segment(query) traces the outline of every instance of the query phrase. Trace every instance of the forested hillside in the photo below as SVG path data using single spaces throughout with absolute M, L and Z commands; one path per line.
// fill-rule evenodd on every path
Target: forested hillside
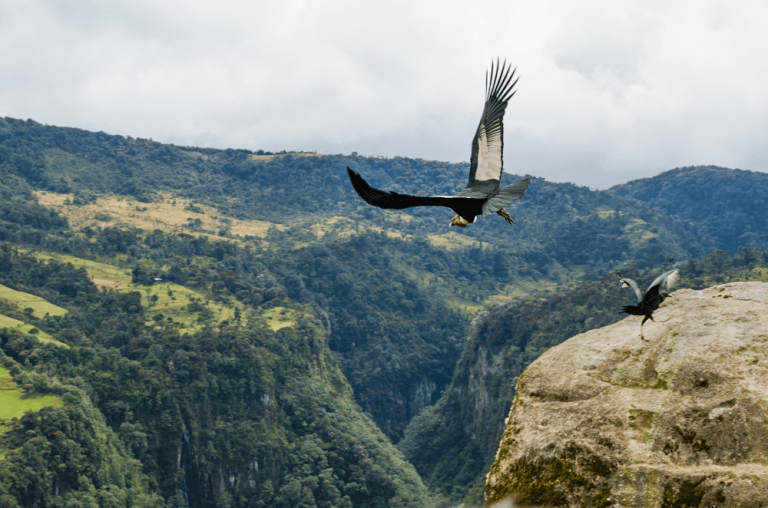
M 649 277 L 652 272 L 712 252 L 723 232 L 625 196 L 534 178 L 524 198 L 509 209 L 517 225 L 489 216 L 461 231 L 449 230 L 450 209 L 417 209 L 393 212 L 370 207 L 354 193 L 345 173 L 349 165 L 376 186 L 406 193 L 450 194 L 463 188 L 469 165 L 409 159 L 194 148 L 0 118 L 0 348 L 3 364 L 0 378 L 16 408 L 0 433 L 0 504 L 60 506 L 70 503 L 110 506 L 426 506 L 479 497 L 478 482 L 493 455 L 504 416 L 513 398 L 516 375 L 543 351 L 571 335 L 618 319 L 615 269 Z M 734 261 L 721 251 L 702 264 L 684 264 L 684 278 L 691 287 L 725 278 L 761 277 L 764 253 L 742 249 Z M 390 443 L 402 440 L 399 446 L 418 471 Z
M 609 191 L 615 195 L 633 197 L 649 205 L 663 210 L 667 213 L 701 224 L 715 240 L 717 247 L 735 253 L 739 246 L 750 245 L 755 248 L 768 248 L 768 214 L 766 210 L 765 200 L 768 193 L 768 173 L 723 168 L 715 166 L 699 166 L 672 169 L 651 178 L 636 180 L 612 187 Z
M 159 199 L 164 191 L 212 205 L 223 214 L 239 219 L 255 219 L 285 225 L 340 216 L 355 219 L 355 224 L 378 226 L 424 237 L 447 233 L 452 211 L 445 209 L 419 208 L 400 212 L 386 212 L 366 205 L 353 191 L 344 170 L 348 166 L 360 172 L 372 185 L 400 192 L 446 195 L 461 190 L 466 183 L 468 165 L 399 158 L 392 159 L 310 154 L 264 154 L 238 150 L 218 150 L 165 145 L 151 141 L 49 126 L 6 118 L 0 124 L 0 163 L 38 189 L 61 193 L 74 193 L 85 203 L 98 194 L 131 195 L 141 202 Z M 604 265 L 638 260 L 645 263 L 649 257 L 659 263 L 669 256 L 681 259 L 712 251 L 712 239 L 690 223 L 666 216 L 663 212 L 611 194 L 569 184 L 555 184 L 534 178 L 527 192 L 510 210 L 519 226 L 502 228 L 497 217 L 487 217 L 459 234 L 505 248 L 526 271 L 552 278 L 560 273 L 549 273 L 555 265 L 601 271 Z M 519 177 L 507 175 L 509 183 Z
M 199 255 L 199 262 L 207 266 L 186 281 L 198 292 L 185 292 L 182 284 L 141 285 L 119 291 L 97 291 L 86 269 L 1 244 L 0 249 L 0 283 L 15 290 L 39 296 L 69 311 L 63 316 L 37 316 L 5 300 L 1 312 L 33 325 L 33 331 L 0 330 L 0 350 L 13 381 L 32 394 L 61 394 L 62 407 L 41 410 L 42 419 L 29 415 L 9 420 L 0 443 L 0 492 L 7 506 L 51 506 L 63 502 L 99 502 L 101 506 L 162 506 L 206 506 L 430 506 L 430 500 L 418 475 L 354 403 L 351 390 L 327 346 L 328 318 L 315 304 L 300 305 L 283 298 L 258 311 L 246 301 L 259 291 L 244 283 L 236 297 L 205 291 L 210 280 L 232 275 Z M 216 319 L 217 302 L 237 309 L 229 320 Z M 61 345 L 40 342 L 38 334 L 47 333 L 66 343 Z M 182 311 L 160 295 L 186 300 Z M 98 238 L 90 246 L 103 247 Z M 187 273 L 203 267 L 193 264 Z
M 78 229 L 117 238 L 110 252 L 130 255 L 131 263 L 146 256 L 182 265 L 188 250 L 168 258 L 165 248 L 141 248 L 129 233 L 115 233 L 135 227 L 252 246 L 225 264 L 241 278 L 255 277 L 254 262 L 270 269 L 260 298 L 282 292 L 302 302 L 316 301 L 333 322 L 329 345 L 340 355 L 343 371 L 353 385 L 356 399 L 390 437 L 398 440 L 411 417 L 436 399 L 448 383 L 460 351 L 464 325 L 458 310 L 475 311 L 485 302 L 526 292 L 538 286 L 595 278 L 607 270 L 632 262 L 639 266 L 698 256 L 711 251 L 715 243 L 699 227 L 628 199 L 569 184 L 555 184 L 534 178 L 525 196 L 509 210 L 518 223 L 512 228 L 496 217 L 487 217 L 463 231 L 448 231 L 451 210 L 415 209 L 392 213 L 368 206 L 354 193 L 344 170 L 349 165 L 364 174 L 372 184 L 399 191 L 441 194 L 459 191 L 466 180 L 468 165 L 398 158 L 392 159 L 306 154 L 272 154 L 184 147 L 5 118 L 0 123 L 0 166 L 21 206 L 3 206 L 8 211 L 0 229 L 1 238 L 35 243 L 27 219 L 9 210 L 35 208 L 30 192 L 66 216 Z M 70 249 L 68 240 L 49 247 L 54 250 Z M 38 224 L 38 230 L 61 226 Z
M 486 474 L 494 458 L 504 427 L 504 422 L 514 399 L 517 380 L 527 366 L 548 349 L 575 335 L 610 324 L 626 317 L 618 312 L 623 305 L 634 303 L 634 293 L 628 289 L 621 289 L 615 274 L 611 273 L 597 281 L 551 291 L 536 292 L 502 305 L 489 307 L 477 315 L 469 331 L 467 341 L 450 386 L 438 402 L 414 418 L 406 430 L 405 436 L 398 446 L 415 466 L 429 487 L 471 507 L 482 506 Z M 757 280 L 768 281 L 768 251 L 751 250 L 742 247 L 732 259 L 726 251 L 717 251 L 700 260 L 691 260 L 673 265 L 681 271 L 675 288 L 701 289 L 726 282 Z M 643 289 L 661 272 L 673 268 L 670 264 L 639 272 L 634 266 L 622 270 L 622 276 L 635 279 Z

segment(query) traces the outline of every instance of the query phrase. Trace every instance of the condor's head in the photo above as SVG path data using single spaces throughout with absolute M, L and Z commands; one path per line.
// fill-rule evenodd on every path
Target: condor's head
M 465 228 L 466 226 L 474 221 L 470 222 L 465 219 L 458 214 L 454 216 L 450 222 L 449 227 L 457 226 L 458 227 Z

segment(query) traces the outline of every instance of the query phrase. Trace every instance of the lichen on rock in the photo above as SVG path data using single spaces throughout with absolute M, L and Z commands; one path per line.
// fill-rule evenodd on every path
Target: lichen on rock
M 768 284 L 759 282 L 725 284 L 700 291 L 682 290 L 673 293 L 654 315 L 656 322 L 645 324 L 645 341 L 639 337 L 639 318 L 633 317 L 574 337 L 548 351 L 528 367 L 518 381 L 516 398 L 507 420 L 504 435 L 486 483 L 486 507 L 530 506 L 683 508 L 768 506 Z

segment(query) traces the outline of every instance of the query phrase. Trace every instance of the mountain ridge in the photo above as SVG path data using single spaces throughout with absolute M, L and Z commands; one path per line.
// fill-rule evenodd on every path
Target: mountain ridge
M 633 197 L 649 205 L 662 209 L 669 214 L 691 220 L 703 226 L 716 240 L 717 248 L 727 250 L 734 254 L 740 245 L 763 249 L 768 247 L 768 215 L 764 210 L 765 197 L 768 193 L 768 174 L 762 172 L 709 166 L 691 166 L 667 170 L 653 177 L 630 181 L 610 188 L 608 192 L 622 196 Z
M 16 195 L 29 197 L 0 204 L 0 238 L 19 240 L 34 233 L 29 229 L 37 201 L 32 193 L 57 193 L 57 199 L 67 195 L 56 208 L 86 235 L 110 235 L 124 244 L 119 251 L 132 257 L 144 251 L 130 233 L 115 234 L 116 217 L 144 216 L 178 198 L 187 214 L 169 230 L 249 246 L 279 267 L 275 287 L 297 288 L 290 295 L 303 301 L 315 298 L 335 322 L 331 345 L 342 356 L 345 375 L 353 382 L 357 399 L 393 439 L 399 439 L 426 386 L 435 386 L 428 403 L 434 403 L 451 376 L 432 366 L 426 378 L 411 375 L 408 349 L 389 339 L 384 323 L 409 323 L 414 330 L 420 328 L 410 307 L 399 305 L 395 297 L 380 299 L 386 309 L 359 311 L 355 317 L 332 303 L 343 287 L 329 278 L 334 271 L 347 272 L 344 280 L 363 289 L 362 280 L 378 285 L 388 279 L 398 279 L 389 293 L 407 301 L 412 297 L 398 288 L 416 285 L 418 297 L 455 309 L 478 308 L 484 301 L 509 298 L 524 288 L 597 278 L 606 267 L 664 262 L 667 258 L 688 259 L 711 251 L 715 242 L 691 222 L 675 219 L 633 200 L 568 184 L 554 184 L 534 177 L 525 197 L 508 210 L 518 223 L 514 228 L 489 218 L 459 233 L 449 230 L 450 211 L 427 209 L 389 212 L 370 207 L 354 193 L 346 175 L 347 165 L 364 174 L 373 184 L 394 190 L 440 194 L 453 192 L 466 181 L 468 165 L 399 158 L 390 159 L 332 155 L 323 156 L 269 155 L 247 151 L 184 147 L 5 118 L 0 121 L 0 173 Z M 452 337 L 464 335 L 449 311 L 435 312 L 447 317 L 430 331 L 436 355 L 458 360 L 460 345 Z M 400 383 L 408 384 L 394 394 L 383 381 L 368 395 L 366 371 L 389 372 Z M 318 282 L 318 272 L 302 271 L 295 260 L 318 255 L 334 267 Z M 375 256 L 400 258 L 398 262 L 386 269 Z M 404 327 L 399 337 L 413 336 L 406 344 L 425 340 Z M 246 221 L 261 221 L 250 229 L 237 229 Z M 344 250 L 360 251 L 358 257 L 346 258 Z M 98 205 L 104 196 L 112 200 L 109 206 Z M 371 270 L 378 270 L 382 281 L 370 277 Z M 360 322 L 370 323 L 365 334 L 360 332 Z M 136 224 L 153 231 L 151 221 Z M 377 238 L 383 230 L 391 240 Z M 437 290 L 440 299 L 426 298 Z M 434 349 L 419 346 L 420 354 Z M 215 223 L 206 219 L 216 213 Z M 344 265 L 358 264 L 352 271 Z
M 134 306 L 145 317 L 100 345 L 117 354 L 98 376 L 81 376 L 86 389 L 99 391 L 101 382 L 132 363 L 145 361 L 174 379 L 192 375 L 202 364 L 187 343 L 208 327 L 206 347 L 242 348 L 245 340 L 238 327 L 257 327 L 270 361 L 290 363 L 297 351 L 270 343 L 268 330 L 287 338 L 300 322 L 314 323 L 330 349 L 323 353 L 349 381 L 357 403 L 384 432 L 376 441 L 397 441 L 440 502 L 475 501 L 483 488 L 478 479 L 492 454 L 500 419 L 515 393 L 511 382 L 527 364 L 567 333 L 589 329 L 612 316 L 610 282 L 614 269 L 630 275 L 685 262 L 691 287 L 711 281 L 714 269 L 730 271 L 732 278 L 762 277 L 761 252 L 740 248 L 732 260 L 725 251 L 709 256 L 706 270 L 686 260 L 710 254 L 724 237 L 700 221 L 678 217 L 628 196 L 534 178 L 527 194 L 509 210 L 518 224 L 513 228 L 492 217 L 457 233 L 446 228 L 451 212 L 429 208 L 392 212 L 369 207 L 353 191 L 345 173 L 348 165 L 382 188 L 411 193 L 453 193 L 465 183 L 468 165 L 411 159 L 292 153 L 277 154 L 178 146 L 4 118 L 0 126 L 0 241 L 30 251 L 39 250 L 116 266 L 118 277 L 86 275 L 110 294 L 145 287 L 123 301 L 113 295 L 103 303 L 128 312 Z M 365 491 L 353 477 L 327 476 L 317 446 L 353 450 L 334 430 L 319 442 L 310 442 L 300 421 L 293 430 L 300 439 L 281 449 L 296 471 L 307 466 L 318 474 L 288 478 L 283 468 L 287 462 L 270 460 L 270 499 L 291 500 L 310 490 L 318 506 L 330 497 L 386 505 L 396 490 L 371 468 L 373 490 Z M 205 498 L 239 506 L 225 472 L 213 470 L 210 460 L 221 461 L 217 448 L 234 446 L 204 434 L 210 422 L 192 424 L 174 407 L 166 415 L 190 429 L 187 457 L 202 460 L 190 477 L 206 477 Z M 137 456 L 144 452 L 141 435 L 149 432 L 126 417 L 136 407 L 95 402 L 109 423 Z M 69 344 L 100 337 L 97 327 L 78 332 L 53 320 L 29 320 Z M 178 498 L 178 482 L 164 474 L 172 459 L 161 466 L 149 461 L 154 492 Z M 11 339 L 42 370 L 51 368 L 41 346 L 28 333 Z M 312 398 L 300 396 L 276 405 L 289 423 Z M 251 482 L 244 458 L 226 457 L 243 486 Z M 549 330 L 544 322 L 525 324 L 525 312 L 543 319 L 543 309 L 560 316 Z M 184 333 L 167 349 L 152 349 L 153 337 Z M 313 410 L 303 423 L 322 427 L 329 414 Z M 479 327 L 465 334 L 469 316 L 480 309 Z M 302 366 L 296 386 L 313 387 Z M 184 448 L 183 426 L 171 437 Z M 449 450 L 455 453 L 464 463 L 444 459 Z M 228 382 L 224 373 L 209 378 L 215 383 Z M 476 408 L 470 403 L 476 394 L 485 401 Z M 370 454 L 360 467 L 379 463 Z M 308 335 L 294 344 L 316 344 Z M 217 309 L 225 305 L 237 310 L 225 314 Z M 409 485 L 424 495 L 415 478 Z M 511 323 L 518 334 L 504 335 Z M 352 424 L 336 413 L 341 426 Z M 27 319 L 19 308 L 13 316 Z

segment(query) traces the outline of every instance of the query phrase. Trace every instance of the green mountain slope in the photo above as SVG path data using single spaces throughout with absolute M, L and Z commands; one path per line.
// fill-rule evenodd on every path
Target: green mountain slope
M 149 486 L 150 480 L 141 470 L 141 464 L 131 456 L 113 430 L 106 425 L 103 416 L 93 405 L 84 391 L 73 385 L 66 385 L 44 374 L 27 370 L 0 352 L 0 379 L 3 408 L 0 424 L 0 504 L 11 508 L 33 506 L 89 506 L 144 507 L 161 506 L 161 497 L 151 494 Z M 0 331 L 2 350 L 24 350 L 25 346 L 37 342 L 35 337 Z M 37 353 L 52 355 L 58 346 L 40 345 Z M 9 399 L 17 395 L 21 386 L 25 392 L 13 405 Z
M 486 301 L 499 301 L 541 286 L 592 278 L 625 263 L 659 263 L 669 258 L 684 259 L 711 251 L 713 242 L 693 224 L 612 194 L 534 179 L 525 197 L 510 210 L 518 223 L 513 229 L 493 216 L 459 232 L 447 229 L 451 211 L 425 208 L 392 213 L 368 206 L 354 193 L 345 172 L 346 165 L 361 171 L 373 184 L 399 191 L 444 194 L 459 191 L 467 175 L 467 165 L 399 158 L 391 159 L 305 154 L 262 154 L 239 150 L 217 150 L 164 145 L 147 140 L 49 126 L 6 118 L 0 121 L 0 169 L 15 201 L 0 218 L 0 237 L 70 254 L 75 249 L 103 249 L 93 255 L 125 255 L 131 264 L 151 256 L 156 264 L 185 267 L 187 254 L 206 253 L 253 287 L 250 303 L 260 304 L 283 294 L 302 302 L 316 301 L 332 320 L 329 342 L 354 390 L 356 399 L 390 437 L 398 440 L 411 417 L 438 398 L 449 382 L 465 334 L 458 310 L 476 310 Z M 54 214 L 46 223 L 30 190 L 62 211 L 96 246 L 90 246 L 74 233 L 48 234 L 53 231 L 66 231 L 66 222 Z M 183 239 L 132 232 L 127 223 L 151 230 L 183 232 Z M 217 245 L 213 240 L 252 245 L 251 253 Z
M 339 216 L 352 218 L 356 224 L 368 224 L 424 236 L 447 233 L 451 212 L 446 209 L 417 208 L 395 214 L 368 206 L 353 191 L 344 170 L 348 166 L 361 172 L 372 185 L 400 192 L 450 194 L 459 191 L 467 181 L 468 165 L 399 158 L 389 159 L 352 156 L 300 154 L 261 155 L 243 150 L 218 150 L 165 145 L 151 141 L 57 127 L 6 118 L 0 121 L 0 163 L 7 172 L 27 181 L 34 189 L 74 193 L 84 203 L 101 194 L 130 195 L 141 201 L 153 201 L 164 191 L 212 205 L 222 213 L 238 219 L 257 219 L 288 225 L 299 220 L 315 220 Z M 549 272 L 554 264 L 596 270 L 608 265 L 636 260 L 645 264 L 649 256 L 659 262 L 671 256 L 680 260 L 712 251 L 711 238 L 688 222 L 668 217 L 665 213 L 605 192 L 596 192 L 570 184 L 553 184 L 535 178 L 525 196 L 510 209 L 519 226 L 511 228 L 495 217 L 485 218 L 459 234 L 502 247 L 518 258 L 517 262 L 535 276 L 557 277 Z M 507 176 L 509 183 L 519 177 Z
M 97 292 L 85 270 L 39 255 L 20 252 L 6 245 L 0 249 L 0 279 L 4 285 L 54 301 L 70 310 L 65 316 L 33 317 L 35 326 L 69 343 L 69 349 L 40 343 L 35 336 L 0 329 L 0 351 L 17 362 L 15 377 L 23 384 L 40 371 L 81 386 L 95 403 L 88 419 L 103 420 L 122 443 L 118 449 L 147 475 L 148 491 L 165 498 L 169 506 L 298 506 L 304 503 L 320 506 L 430 506 L 430 498 L 414 469 L 352 400 L 352 392 L 327 345 L 327 317 L 315 304 L 302 305 L 281 299 L 288 325 L 272 330 L 269 311 L 243 304 L 240 316 L 222 321 L 206 308 L 212 303 L 190 301 L 185 310 L 196 315 L 202 326 L 194 331 L 158 312 L 157 301 L 145 306 L 137 287 Z M 15 473 L 1 488 L 21 505 L 50 505 L 61 492 L 43 487 L 59 481 L 68 486 L 72 480 L 52 464 L 41 471 L 52 481 L 35 480 L 35 492 L 28 492 Z M 21 464 L 32 459 L 33 448 L 21 448 L 12 457 Z M 97 441 L 93 453 L 108 453 Z M 86 436 L 72 437 L 78 447 Z M 205 294 L 222 302 L 224 295 Z
M 418 475 L 386 439 L 402 440 L 400 446 L 431 488 L 453 499 L 474 499 L 478 479 L 494 454 L 498 430 L 514 395 L 514 378 L 542 351 L 573 334 L 616 319 L 609 279 L 599 277 L 623 266 L 649 267 L 711 253 L 716 243 L 707 225 L 673 215 L 632 198 L 534 178 L 526 196 L 510 208 L 516 227 L 492 216 L 460 232 L 447 229 L 451 211 L 425 208 L 392 213 L 368 206 L 352 190 L 344 169 L 350 165 L 376 186 L 408 193 L 449 194 L 462 189 L 468 165 L 398 158 L 391 159 L 297 153 L 281 154 L 183 147 L 4 118 L 0 128 L 0 242 L 0 284 L 38 296 L 68 312 L 60 316 L 24 316 L 27 323 L 71 346 L 57 354 L 30 335 L 6 331 L 2 350 L 29 371 L 40 371 L 75 384 L 87 393 L 129 455 L 141 462 L 150 493 L 173 505 L 208 506 L 373 506 L 428 505 L 430 501 Z M 498 303 L 476 319 L 468 333 L 468 316 L 490 302 Z M 576 289 L 535 292 L 568 282 Z M 17 307 L 4 314 L 16 320 L 24 310 Z M 752 269 L 734 276 L 761 276 Z M 731 261 L 712 257 L 724 268 Z
M 768 248 L 768 215 L 766 211 L 765 198 L 768 193 L 768 173 L 731 169 L 714 166 L 698 166 L 678 168 L 664 172 L 654 177 L 633 181 L 613 187 L 608 191 L 618 196 L 633 197 L 649 205 L 663 210 L 667 213 L 701 224 L 715 240 L 717 247 L 735 253 L 740 245 L 750 245 L 755 248 Z

